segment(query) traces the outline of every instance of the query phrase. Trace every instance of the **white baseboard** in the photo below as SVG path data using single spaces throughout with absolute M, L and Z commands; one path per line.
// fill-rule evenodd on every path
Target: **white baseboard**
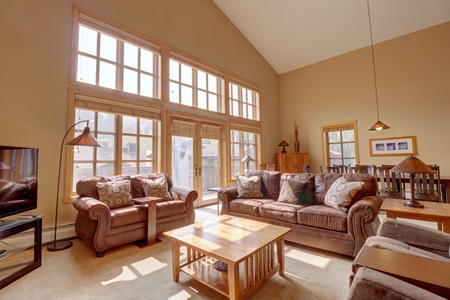
M 34 230 L 32 229 L 17 234 L 4 239 L 0 241 L 0 246 L 2 241 L 8 244 L 13 245 L 16 247 L 22 247 L 26 245 L 30 245 L 34 238 Z M 68 225 L 58 226 L 57 233 L 57 240 L 61 240 L 72 239 L 77 237 L 77 235 L 74 228 L 74 224 L 66 224 Z M 44 245 L 53 242 L 54 236 L 54 228 L 44 228 L 42 234 L 42 244 Z

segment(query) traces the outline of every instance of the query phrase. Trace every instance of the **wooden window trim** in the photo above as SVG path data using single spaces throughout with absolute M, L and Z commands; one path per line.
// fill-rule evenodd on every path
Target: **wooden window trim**
M 332 123 L 321 125 L 321 131 L 322 153 L 322 165 L 327 165 L 329 160 L 326 141 L 325 138 L 325 133 L 332 131 L 344 130 L 353 129 L 354 131 L 355 152 L 356 158 L 356 164 L 360 164 L 359 145 L 357 125 L 357 120 L 352 120 L 350 121 Z

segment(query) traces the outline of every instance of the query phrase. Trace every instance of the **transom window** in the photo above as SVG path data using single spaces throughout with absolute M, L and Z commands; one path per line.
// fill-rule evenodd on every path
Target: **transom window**
M 229 87 L 229 93 L 230 115 L 247 119 L 252 120 L 259 120 L 259 95 L 257 91 L 246 87 L 237 83 L 230 82 Z
M 223 112 L 223 91 L 224 79 L 212 73 L 197 67 L 195 65 L 184 62 L 175 58 L 171 58 L 170 61 L 169 79 L 170 83 L 170 102 L 176 103 L 215 112 Z
M 325 160 L 326 165 L 330 166 L 335 165 L 354 165 L 359 163 L 359 158 L 357 144 L 356 121 L 352 121 L 354 122 L 331 124 L 322 126 L 323 143 Z
M 153 98 L 159 98 L 159 65 L 160 57 L 158 47 L 150 44 L 146 45 L 141 42 L 130 39 L 126 40 L 122 39 L 121 34 L 119 29 L 111 34 L 105 33 L 112 31 L 106 29 L 102 31 L 102 27 L 100 23 L 89 22 L 82 18 L 80 21 L 88 24 L 79 24 L 78 37 L 77 71 L 76 80 L 80 82 Z

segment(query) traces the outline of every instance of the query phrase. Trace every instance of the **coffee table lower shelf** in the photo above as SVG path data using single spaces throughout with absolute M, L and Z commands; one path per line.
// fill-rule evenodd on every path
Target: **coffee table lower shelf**
M 180 271 L 220 293 L 226 297 L 230 297 L 229 290 L 230 292 L 229 285 L 228 271 L 217 270 L 213 264 L 218 260 L 211 257 L 203 256 L 198 259 L 190 263 L 187 263 L 180 266 Z M 257 290 L 262 285 L 280 270 L 279 263 L 270 268 L 268 261 L 265 265 L 261 266 L 262 270 L 258 267 L 255 268 L 255 264 L 246 260 L 239 264 L 239 282 L 238 286 L 239 290 L 239 298 L 246 298 Z

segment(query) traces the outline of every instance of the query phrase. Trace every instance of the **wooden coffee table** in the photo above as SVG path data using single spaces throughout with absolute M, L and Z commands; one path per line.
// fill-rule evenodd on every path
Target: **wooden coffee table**
M 437 294 L 445 298 L 450 299 L 450 263 L 432 259 L 397 252 L 389 250 L 372 247 L 365 245 L 358 254 L 353 263 L 353 273 L 356 274 L 358 267 L 367 267 L 392 276 L 404 281 L 420 287 Z
M 172 258 L 173 278 L 174 282 L 179 282 L 179 272 L 183 272 L 225 296 L 231 299 L 241 299 L 246 298 L 254 292 L 271 277 L 278 272 L 282 277 L 284 273 L 284 236 L 292 229 L 256 221 L 225 215 L 202 222 L 197 223 L 164 233 L 172 242 Z M 217 270 L 214 266 L 216 260 L 228 264 L 228 271 Z M 185 259 L 180 262 L 181 246 L 186 246 Z
M 385 198 L 381 206 L 380 211 L 384 211 L 387 213 L 387 217 L 395 219 L 398 218 L 404 218 L 420 220 L 425 221 L 436 222 L 438 230 L 450 233 L 450 203 L 441 203 L 425 201 L 419 201 L 426 207 L 422 208 L 418 208 L 405 206 L 402 204 L 407 200 L 399 199 Z

